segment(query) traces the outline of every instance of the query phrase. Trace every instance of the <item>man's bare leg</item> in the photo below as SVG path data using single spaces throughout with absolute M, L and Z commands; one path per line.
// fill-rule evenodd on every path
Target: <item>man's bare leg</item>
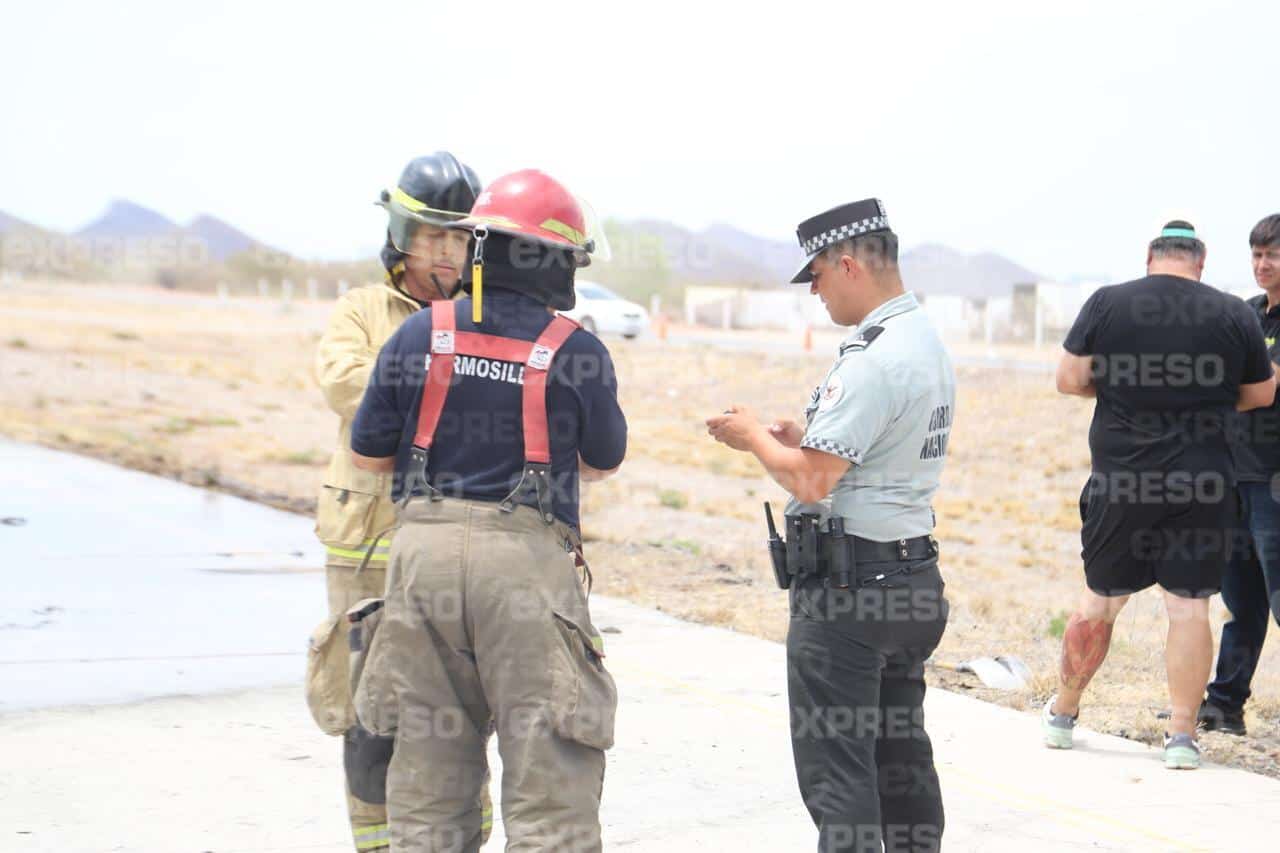
M 1209 603 L 1208 598 L 1198 599 L 1179 597 L 1165 590 L 1164 595 L 1169 621 L 1166 648 L 1166 665 L 1171 703 L 1171 716 L 1168 733 L 1194 735 L 1197 711 L 1209 679 L 1213 658 L 1213 641 L 1208 619 Z
M 1100 667 L 1109 648 L 1114 622 L 1128 600 L 1128 595 L 1109 597 L 1099 595 L 1091 590 L 1086 590 L 1079 607 L 1071 616 L 1064 634 L 1060 670 L 1060 687 L 1051 713 L 1077 716 L 1082 695 L 1089 682 Z

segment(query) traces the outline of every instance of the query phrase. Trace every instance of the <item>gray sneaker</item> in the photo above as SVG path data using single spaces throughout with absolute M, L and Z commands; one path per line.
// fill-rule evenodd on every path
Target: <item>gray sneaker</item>
M 1057 698 L 1056 694 L 1048 699 L 1043 708 L 1041 718 L 1044 743 L 1047 747 L 1057 749 L 1071 749 L 1073 745 L 1073 732 L 1077 717 L 1063 714 L 1056 714 L 1052 712 L 1053 705 Z
M 1170 735 L 1166 734 L 1164 740 L 1164 762 L 1167 769 L 1196 769 L 1200 767 L 1200 750 L 1196 741 L 1191 735 L 1183 734 Z

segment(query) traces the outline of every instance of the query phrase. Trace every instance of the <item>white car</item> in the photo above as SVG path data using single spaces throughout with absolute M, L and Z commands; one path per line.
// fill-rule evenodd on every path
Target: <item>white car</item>
M 624 338 L 633 339 L 648 330 L 650 320 L 648 313 L 642 306 L 624 299 L 608 288 L 594 282 L 578 279 L 575 284 L 576 304 L 574 309 L 560 313 L 578 322 L 588 331 L 597 334 L 621 334 Z

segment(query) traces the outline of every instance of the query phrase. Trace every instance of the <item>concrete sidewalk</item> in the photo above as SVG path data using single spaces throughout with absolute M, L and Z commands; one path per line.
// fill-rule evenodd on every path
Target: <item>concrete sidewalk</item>
M 0 717 L 0 750 L 10 771 L 0 777 L 0 849 L 8 851 L 346 851 L 338 742 L 315 731 L 296 685 L 254 691 L 159 699 L 134 704 L 21 712 Z M 645 851 L 720 850 L 775 851 L 811 849 L 815 835 L 796 793 L 787 737 L 783 650 L 778 644 L 687 623 L 619 601 L 596 599 L 596 623 L 607 629 L 608 658 L 621 688 L 618 745 L 610 755 L 603 814 L 606 847 Z M 931 691 L 927 707 L 948 809 L 946 847 L 952 850 L 1273 850 L 1280 782 L 1212 765 L 1194 773 L 1166 771 L 1156 750 L 1083 730 L 1075 752 L 1053 752 L 1039 746 L 1037 718 L 941 691 Z M 502 849 L 500 819 L 490 849 Z
M 305 639 L 324 613 L 323 577 L 301 569 L 323 562 L 308 519 L 65 454 L 0 442 L 0 515 L 24 523 L 0 525 L 4 594 L 0 613 L 0 852 L 60 851 L 349 851 L 338 742 L 317 732 L 300 695 Z M 779 644 L 678 620 L 628 603 L 596 597 L 592 605 L 621 694 L 616 747 L 610 754 L 602 816 L 607 847 L 639 851 L 784 851 L 813 849 L 816 835 L 795 789 L 788 736 L 784 651 Z M 1075 752 L 1054 752 L 1040 747 L 1038 718 L 941 691 L 930 691 L 926 706 L 947 805 L 946 850 L 1271 850 L 1280 811 L 1280 781 L 1214 766 L 1194 772 L 1166 771 L 1154 749 L 1081 730 Z M 489 849 L 502 849 L 500 817 Z

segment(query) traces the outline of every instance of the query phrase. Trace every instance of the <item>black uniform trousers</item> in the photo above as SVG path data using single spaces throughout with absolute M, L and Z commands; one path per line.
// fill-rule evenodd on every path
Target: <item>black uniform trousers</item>
M 938 851 L 944 824 L 942 798 L 921 708 L 925 692 L 923 664 L 943 637 L 948 611 L 936 556 L 909 562 L 860 563 L 849 589 L 829 587 L 824 577 L 796 576 L 791 587 L 791 616 L 787 642 L 788 676 L 793 752 L 802 798 L 819 830 L 818 851 Z

